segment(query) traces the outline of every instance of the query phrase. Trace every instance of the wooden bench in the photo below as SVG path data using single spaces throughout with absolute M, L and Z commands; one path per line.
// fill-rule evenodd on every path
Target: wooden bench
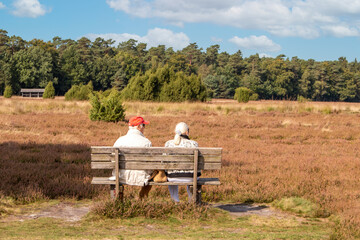
M 119 169 L 134 170 L 190 170 L 194 171 L 193 182 L 171 182 L 157 183 L 150 180 L 149 185 L 165 186 L 172 185 L 190 185 L 193 189 L 193 202 L 201 203 L 201 189 L 202 185 L 220 185 L 219 178 L 197 178 L 197 170 L 220 170 L 221 166 L 221 158 L 222 148 L 171 148 L 161 147 L 139 148 L 122 148 L 97 146 L 91 148 L 91 169 L 103 169 L 116 170 L 116 180 L 109 180 L 109 176 L 98 177 L 93 177 L 91 184 L 105 184 L 110 185 L 110 193 L 112 197 L 123 199 L 123 194 L 124 184 L 119 182 Z

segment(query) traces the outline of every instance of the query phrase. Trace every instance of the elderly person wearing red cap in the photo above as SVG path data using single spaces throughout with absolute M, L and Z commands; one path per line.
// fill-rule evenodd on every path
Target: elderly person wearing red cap
M 146 138 L 143 134 L 145 129 L 145 125 L 150 123 L 149 121 L 145 121 L 142 117 L 138 116 L 130 118 L 129 123 L 129 129 L 126 135 L 122 136 L 114 143 L 113 147 L 152 147 L 151 141 Z M 141 190 L 139 194 L 140 199 L 147 196 L 152 186 L 148 185 L 149 180 L 153 171 L 151 170 L 119 170 L 119 179 L 121 183 L 125 183 L 130 185 L 142 186 Z M 115 175 L 114 171 L 112 175 Z

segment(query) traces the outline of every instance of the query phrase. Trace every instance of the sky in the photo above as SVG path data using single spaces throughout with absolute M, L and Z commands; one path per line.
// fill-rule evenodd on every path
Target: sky
M 175 50 L 180 50 L 191 43 L 195 43 L 205 51 L 209 47 L 216 44 L 220 45 L 220 52 L 226 52 L 232 54 L 240 50 L 245 58 L 257 53 L 261 56 L 274 57 L 283 54 L 290 59 L 295 56 L 302 59 L 314 59 L 318 61 L 336 60 L 340 57 L 345 57 L 349 61 L 360 60 L 360 0 L 178 0 L 174 1 L 168 0 L 0 0 L 0 29 L 6 30 L 9 36 L 19 36 L 28 41 L 34 38 L 52 42 L 53 37 L 57 36 L 63 39 L 69 39 L 77 40 L 82 37 L 86 37 L 93 41 L 98 37 L 115 40 L 115 47 L 119 43 L 133 38 L 139 42 L 147 43 L 148 48 L 160 45 L 171 47 Z

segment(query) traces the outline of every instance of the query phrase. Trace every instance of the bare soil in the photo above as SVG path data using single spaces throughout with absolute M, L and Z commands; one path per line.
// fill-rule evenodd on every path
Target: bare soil
M 251 215 L 255 215 L 259 216 L 270 217 L 284 218 L 289 217 L 289 214 L 287 213 L 282 212 L 269 206 L 262 204 L 249 204 L 242 203 L 238 204 L 215 204 L 211 206 L 216 207 L 229 212 L 230 215 L 235 217 L 239 217 Z
M 29 212 L 18 214 L 11 215 L 0 220 L 0 222 L 21 221 L 46 217 L 44 218 L 52 218 L 61 219 L 68 222 L 75 222 L 79 221 L 87 214 L 88 214 L 91 208 L 90 204 L 83 204 L 80 206 L 73 203 L 66 202 L 62 202 L 55 205 L 42 208 L 35 209 Z M 260 204 L 247 204 L 242 203 L 238 204 L 214 204 L 210 207 L 215 207 L 223 210 L 228 211 L 231 216 L 238 217 L 253 215 L 268 217 L 285 218 L 289 217 L 289 214 L 285 213 L 266 205 Z
M 74 203 L 62 202 L 61 203 L 48 207 L 36 209 L 33 211 L 22 214 L 11 215 L 1 220 L 4 221 L 22 221 L 30 219 L 35 219 L 43 217 L 61 219 L 68 222 L 75 222 L 81 220 L 90 210 L 90 205 L 86 204 L 87 205 L 77 206 Z

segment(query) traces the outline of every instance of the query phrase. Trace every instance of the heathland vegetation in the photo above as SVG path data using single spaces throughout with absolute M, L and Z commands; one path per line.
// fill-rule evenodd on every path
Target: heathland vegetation
M 160 231 L 180 230 L 180 225 L 184 224 L 210 236 L 231 238 L 248 237 L 248 229 L 254 234 L 253 238 L 286 239 L 324 239 L 330 237 L 334 239 L 354 239 L 360 237 L 359 177 L 360 173 L 359 162 L 360 125 L 358 120 L 360 112 L 360 105 L 356 103 L 332 103 L 269 101 L 259 101 L 240 104 L 232 100 L 200 103 L 123 102 L 127 116 L 141 114 L 152 122 L 146 129 L 146 135 L 155 146 L 163 146 L 166 141 L 173 137 L 173 126 L 180 121 L 186 121 L 191 127 L 190 137 L 202 146 L 223 147 L 223 166 L 221 171 L 210 172 L 209 176 L 218 175 L 222 183 L 221 187 L 213 186 L 205 188 L 203 198 L 205 202 L 237 203 L 248 202 L 267 203 L 279 208 L 304 216 L 306 220 L 260 222 L 251 218 L 241 218 L 231 221 L 202 208 L 195 209 L 184 206 L 174 206 L 170 204 L 167 188 L 158 187 L 152 190 L 147 203 L 136 203 L 126 202 L 124 206 L 114 202 L 103 201 L 108 195 L 107 187 L 91 186 L 90 145 L 112 145 L 116 139 L 127 132 L 127 123 L 95 122 L 89 120 L 88 115 L 91 107 L 88 101 L 66 101 L 62 98 L 36 100 L 13 97 L 12 99 L 0 98 L 0 177 L 0 212 L 3 217 L 13 212 L 9 198 L 17 204 L 39 202 L 46 200 L 67 198 L 100 201 L 100 205 L 93 210 L 95 214 L 113 218 L 143 216 L 147 219 L 162 219 L 161 221 L 135 220 L 136 224 L 123 220 L 127 225 L 119 232 L 118 221 L 99 220 L 72 225 L 67 231 L 62 227 L 53 231 L 40 222 L 2 223 L 0 234 L 11 233 L 5 227 L 21 230 L 21 226 L 32 228 L 37 224 L 44 226 L 44 231 L 80 237 L 74 228 L 85 234 L 95 233 L 91 226 L 96 226 L 100 232 L 110 228 L 120 234 L 131 234 L 125 229 L 130 228 L 140 235 L 139 228 L 149 232 L 148 225 Z M 126 187 L 126 199 L 133 199 L 139 189 Z M 329 224 L 330 232 L 316 229 L 317 224 Z M 207 238 L 185 231 L 189 238 Z M 198 219 L 208 221 L 195 223 L 190 211 Z M 182 200 L 186 200 L 186 191 L 181 189 Z M 170 227 L 158 226 L 165 221 Z M 52 222 L 52 227 L 65 224 Z
M 307 100 L 356 102 L 360 100 L 360 65 L 357 61 L 349 62 L 344 58 L 333 61 L 302 60 L 295 57 L 289 59 L 282 55 L 275 58 L 260 57 L 256 54 L 243 59 L 241 51 L 231 54 L 219 51 L 220 45 L 209 46 L 205 51 L 193 43 L 181 50 L 175 51 L 162 45 L 146 49 L 146 44 L 131 40 L 121 43 L 115 47 L 112 40 L 82 38 L 76 41 L 57 37 L 48 42 L 37 39 L 26 41 L 16 36 L 9 37 L 6 31 L 0 29 L 0 92 L 5 98 L 0 97 L 0 216 L 6 216 L 12 213 L 9 201 L 18 204 L 40 202 L 44 200 L 71 198 L 77 200 L 89 200 L 103 202 L 91 212 L 110 218 L 128 218 L 139 216 L 156 219 L 171 215 L 170 222 L 182 219 L 203 219 L 212 214 L 206 207 L 197 208 L 186 204 L 177 206 L 163 200 L 168 198 L 166 188 L 154 188 L 147 203 L 126 201 L 125 203 L 102 201 L 108 194 L 106 187 L 91 186 L 90 152 L 89 147 L 93 145 L 112 145 L 116 139 L 127 132 L 127 124 L 121 121 L 127 116 L 143 114 L 151 123 L 145 133 L 155 146 L 161 146 L 172 137 L 172 129 L 177 122 L 185 120 L 191 127 L 191 138 L 199 142 L 200 146 L 223 147 L 223 169 L 209 174 L 220 176 L 222 186 L 205 188 L 203 199 L 208 202 L 236 203 L 249 202 L 266 203 L 315 221 L 326 222 L 332 226 L 331 238 L 336 239 L 360 238 L 359 174 L 360 175 L 358 146 L 360 141 L 358 117 L 360 113 L 360 105 L 355 103 L 341 103 L 311 102 Z M 40 88 L 46 88 L 44 99 L 28 100 L 10 96 L 18 94 L 21 88 Z M 314 231 L 312 220 L 301 223 L 290 222 L 297 230 Z M 302 237 L 309 239 L 314 237 L 323 238 L 326 233 L 323 229 Z M 250 101 L 263 99 L 298 99 L 298 102 L 276 101 Z M 126 199 L 132 199 L 136 194 L 137 189 L 127 188 Z M 244 105 L 230 100 L 209 101 L 210 98 L 235 98 Z M 279 231 L 289 231 L 288 225 L 277 226 Z M 274 239 L 286 237 L 275 233 Z
M 279 55 L 275 58 L 261 57 L 257 54 L 244 58 L 240 50 L 235 53 L 220 52 L 220 45 L 213 45 L 204 50 L 195 43 L 190 44 L 181 50 L 175 51 L 170 47 L 166 48 L 162 45 L 147 49 L 147 45 L 131 39 L 114 47 L 114 41 L 98 38 L 92 41 L 85 37 L 75 40 L 56 37 L 51 41 L 46 42 L 37 38 L 27 42 L 18 36 L 8 36 L 6 30 L 0 30 L 0 94 L 3 95 L 6 87 L 11 87 L 13 94 L 18 94 L 21 88 L 45 88 L 50 81 L 54 84 L 56 95 L 63 95 L 74 86 L 86 85 L 91 82 L 95 91 L 105 91 L 113 87 L 120 91 L 126 89 L 126 98 L 146 100 L 165 101 L 203 100 L 205 94 L 211 98 L 233 98 L 237 87 L 250 88 L 254 98 L 265 99 L 278 99 L 295 100 L 299 98 L 320 101 L 360 101 L 360 65 L 357 61 L 349 62 L 343 56 L 336 61 L 316 61 L 311 59 L 305 60 L 294 57 L 289 58 L 283 55 Z M 144 88 L 151 93 L 145 95 L 139 95 L 137 90 L 133 89 L 135 84 L 144 84 Z M 135 96 L 128 91 L 135 91 Z M 179 84 L 186 87 L 180 89 Z

